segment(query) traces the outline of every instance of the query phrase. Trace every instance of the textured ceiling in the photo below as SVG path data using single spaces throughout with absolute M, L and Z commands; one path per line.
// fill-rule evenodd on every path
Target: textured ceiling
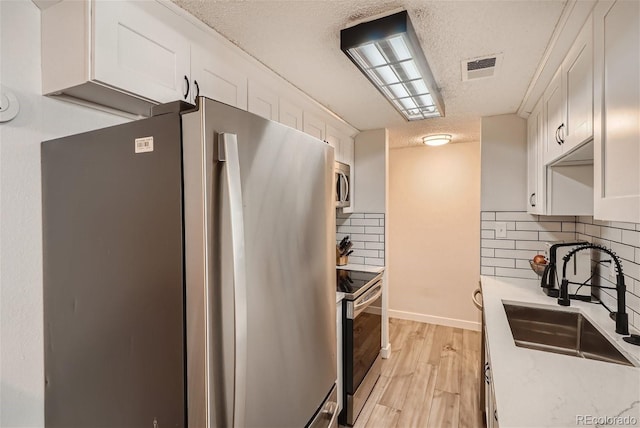
M 392 148 L 420 144 L 422 135 L 439 132 L 452 133 L 454 143 L 480 141 L 480 117 L 516 112 L 545 50 L 565 5 L 566 0 L 477 1 L 371 0 L 342 1 L 264 0 L 231 1 L 197 0 L 172 0 L 216 30 L 251 55 L 360 130 L 388 127 Z M 404 8 L 408 11 L 444 100 L 447 117 L 407 123 L 355 67 L 340 49 L 340 30 L 368 17 Z M 493 78 L 462 82 L 460 64 L 461 60 L 499 53 L 504 55 L 501 69 Z

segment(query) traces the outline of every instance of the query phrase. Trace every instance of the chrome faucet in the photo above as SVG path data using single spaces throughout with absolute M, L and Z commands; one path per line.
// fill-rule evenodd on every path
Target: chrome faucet
M 569 306 L 570 302 L 568 290 L 568 286 L 569 282 L 566 277 L 566 268 L 569 261 L 573 255 L 580 251 L 588 249 L 593 249 L 601 251 L 609 255 L 615 264 L 616 275 L 617 311 L 612 313 L 612 316 L 615 316 L 616 327 L 615 331 L 619 334 L 628 335 L 628 315 L 626 312 L 626 303 L 625 301 L 626 289 L 622 267 L 620 260 L 614 252 L 603 246 L 595 244 L 586 244 L 569 251 L 563 258 L 562 280 L 561 282 L 558 300 L 558 304 L 564 306 Z M 602 288 L 609 288 L 599 286 L 591 285 L 591 287 Z

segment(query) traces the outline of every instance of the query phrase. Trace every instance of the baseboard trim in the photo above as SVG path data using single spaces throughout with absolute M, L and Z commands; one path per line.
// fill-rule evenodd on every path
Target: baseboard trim
M 457 319 L 436 316 L 424 314 L 395 310 L 389 310 L 388 313 L 390 318 L 397 318 L 401 319 L 421 322 L 446 326 L 465 329 L 477 331 L 481 331 L 481 323 Z

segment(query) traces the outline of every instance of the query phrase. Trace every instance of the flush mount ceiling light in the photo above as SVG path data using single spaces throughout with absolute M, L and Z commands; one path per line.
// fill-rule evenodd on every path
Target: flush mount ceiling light
M 438 146 L 446 144 L 450 142 L 452 137 L 451 135 L 447 134 L 439 134 L 435 135 L 427 136 L 423 137 L 423 143 L 430 146 Z
M 405 118 L 409 121 L 419 120 L 434 117 L 444 116 L 444 104 L 413 27 L 406 10 L 392 15 L 356 25 L 341 31 L 341 49 Z

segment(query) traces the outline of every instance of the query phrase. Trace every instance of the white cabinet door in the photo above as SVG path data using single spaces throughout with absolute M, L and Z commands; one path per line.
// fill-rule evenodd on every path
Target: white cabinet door
M 325 139 L 327 143 L 333 147 L 335 152 L 335 160 L 339 162 L 346 163 L 344 160 L 342 145 L 342 141 L 345 137 L 336 129 L 330 125 L 326 125 L 326 130 Z
M 562 88 L 562 69 L 560 68 L 556 73 L 543 95 L 543 107 L 545 128 L 544 147 L 544 154 L 545 164 L 556 158 L 562 154 L 562 144 L 560 138 L 560 133 L 564 124 L 564 100 Z
M 190 42 L 173 26 L 177 16 L 160 3 L 151 2 L 95 1 L 91 3 L 94 26 L 93 37 L 93 79 L 108 85 L 159 103 L 188 99 L 187 88 L 190 71 Z
M 543 125 L 542 105 L 540 101 L 534 108 L 528 119 L 527 125 L 528 131 L 527 135 L 528 161 L 528 177 L 527 186 L 528 190 L 527 211 L 532 214 L 545 214 L 545 177 L 546 167 L 544 163 L 542 147 Z
M 248 81 L 246 71 L 247 67 L 236 54 L 215 40 L 211 40 L 210 43 L 200 43 L 192 45 L 192 70 L 191 74 L 194 86 L 198 94 L 247 111 L 247 91 Z
M 592 29 L 593 25 L 591 16 L 577 37 L 562 66 L 563 72 L 563 85 L 566 101 L 566 120 L 565 125 L 561 131 L 563 142 L 563 152 L 566 152 L 592 138 L 593 134 L 593 45 L 592 41 L 593 33 Z
M 270 120 L 279 120 L 279 104 L 278 95 L 263 84 L 255 80 L 248 80 L 248 111 Z
M 303 131 L 303 110 L 299 107 L 288 101 L 280 97 L 279 104 L 279 122 L 283 124 L 291 127 L 298 130 Z
M 608 1 L 599 2 L 594 9 L 594 186 L 595 193 L 594 218 L 613 221 L 640 222 L 640 136 L 640 2 L 619 0 L 614 2 Z
M 324 141 L 326 133 L 325 128 L 325 122 L 320 118 L 306 111 L 305 111 L 303 115 L 303 131 L 308 134 L 317 138 Z

